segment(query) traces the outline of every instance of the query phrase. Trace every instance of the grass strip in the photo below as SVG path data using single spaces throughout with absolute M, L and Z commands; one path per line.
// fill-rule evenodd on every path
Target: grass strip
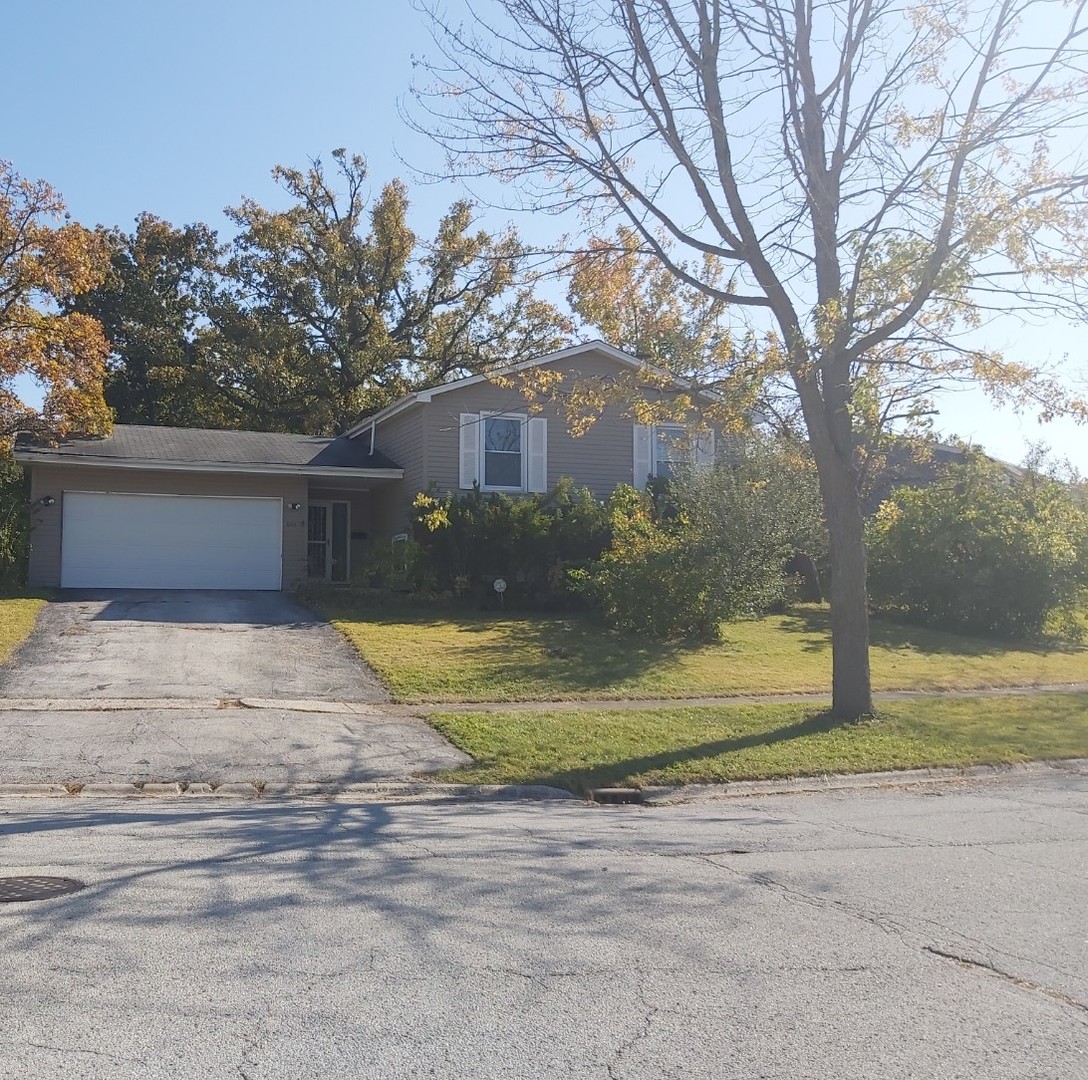
M 684 784 L 1026 761 L 1088 756 L 1088 693 L 1051 693 L 1028 696 L 972 698 L 924 698 L 896 702 L 875 718 L 846 724 L 832 720 L 827 713 L 800 705 L 704 706 L 621 711 L 438 713 L 428 718 L 433 727 L 475 760 L 473 764 L 434 777 L 452 782 L 546 784 L 580 793 L 598 787 Z

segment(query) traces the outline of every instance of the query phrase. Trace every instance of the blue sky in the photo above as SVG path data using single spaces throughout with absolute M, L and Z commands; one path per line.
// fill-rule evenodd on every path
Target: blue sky
M 439 216 L 463 191 L 452 183 L 413 183 L 408 165 L 424 170 L 440 169 L 442 152 L 403 123 L 396 106 L 413 79 L 412 56 L 429 50 L 428 31 L 407 0 L 310 0 L 306 5 L 275 0 L 187 0 L 178 4 L 125 0 L 39 0 L 34 4 L 12 5 L 3 18 L 8 42 L 0 84 L 7 107 L 0 151 L 25 176 L 46 178 L 65 196 L 73 216 L 84 223 L 128 225 L 144 209 L 179 224 L 201 220 L 225 230 L 222 210 L 245 194 L 271 205 L 281 201 L 268 172 L 275 163 L 302 165 L 340 145 L 367 156 L 375 188 L 396 175 L 410 180 L 414 224 L 423 235 L 433 230 Z M 980 393 L 958 393 L 941 402 L 940 429 L 973 440 L 1004 459 L 1020 460 L 1027 440 L 1043 439 L 1088 473 L 1088 430 L 1063 421 L 1039 428 L 1032 420 L 994 411 Z M 1056 361 L 1066 353 L 1088 378 L 1084 328 L 1056 327 L 1024 329 L 1005 324 L 992 345 Z M 558 222 L 531 216 L 514 222 L 534 239 L 560 231 Z M 482 211 L 485 223 L 497 229 L 509 220 L 506 213 Z

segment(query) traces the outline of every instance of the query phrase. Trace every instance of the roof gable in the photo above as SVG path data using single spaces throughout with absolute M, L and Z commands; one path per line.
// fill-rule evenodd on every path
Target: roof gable
M 489 381 L 497 376 L 507 376 L 536 367 L 562 362 L 576 357 L 591 354 L 604 357 L 632 370 L 652 372 L 674 380 L 677 384 L 687 388 L 687 384 L 669 373 L 645 363 L 635 356 L 598 339 L 570 347 L 483 374 L 469 376 L 410 394 L 400 399 L 384 409 L 361 420 L 346 431 L 345 435 L 353 439 L 364 432 L 370 431 L 372 427 L 415 405 L 428 403 L 436 396 Z

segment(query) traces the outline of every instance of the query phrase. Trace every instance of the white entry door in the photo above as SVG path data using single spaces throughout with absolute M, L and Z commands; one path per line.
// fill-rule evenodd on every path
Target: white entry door
M 73 588 L 213 589 L 276 590 L 281 588 L 283 502 L 277 498 L 181 496 L 109 493 L 65 492 L 63 498 L 61 552 L 61 587 Z

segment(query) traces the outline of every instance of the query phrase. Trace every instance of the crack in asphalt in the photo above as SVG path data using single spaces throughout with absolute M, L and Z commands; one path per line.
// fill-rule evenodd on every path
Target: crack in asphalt
M 26 1045 L 33 1048 L 68 1054 L 81 1054 L 98 1057 L 103 1057 L 115 1062 L 140 1064 L 145 1067 L 149 1064 L 148 1060 L 143 1058 L 118 1055 L 102 1050 L 74 1047 L 65 1047 L 28 1041 Z
M 654 1017 L 659 1013 L 659 1008 L 646 1000 L 645 993 L 640 981 L 636 986 L 636 996 L 644 1011 L 643 1019 L 635 1032 L 618 1046 L 605 1066 L 609 1080 L 620 1080 L 617 1070 L 624 1056 L 628 1054 L 639 1042 L 648 1036 Z
M 964 967 L 982 971 L 1003 979 L 1018 988 L 1043 995 L 1061 1004 L 1088 1014 L 1088 1005 L 1058 989 L 1006 971 L 987 961 L 978 960 L 945 950 L 918 940 L 921 935 L 889 916 L 884 916 L 835 898 L 817 896 L 796 888 L 763 874 L 747 872 L 739 868 L 721 864 L 708 857 L 701 860 L 759 886 L 770 888 L 784 895 L 814 907 L 835 909 L 874 926 L 884 932 L 898 936 L 905 945 L 918 948 L 925 953 L 960 963 Z M 1027 960 L 966 935 L 961 932 L 922 917 L 922 920 L 979 947 L 1017 959 Z
M 1088 1005 L 1057 989 L 1005 971 L 988 962 L 961 955 L 927 945 L 922 945 L 922 951 L 943 959 L 952 961 L 966 968 L 979 971 L 1006 981 L 1019 988 L 1044 995 L 1071 1008 L 1088 1013 Z

